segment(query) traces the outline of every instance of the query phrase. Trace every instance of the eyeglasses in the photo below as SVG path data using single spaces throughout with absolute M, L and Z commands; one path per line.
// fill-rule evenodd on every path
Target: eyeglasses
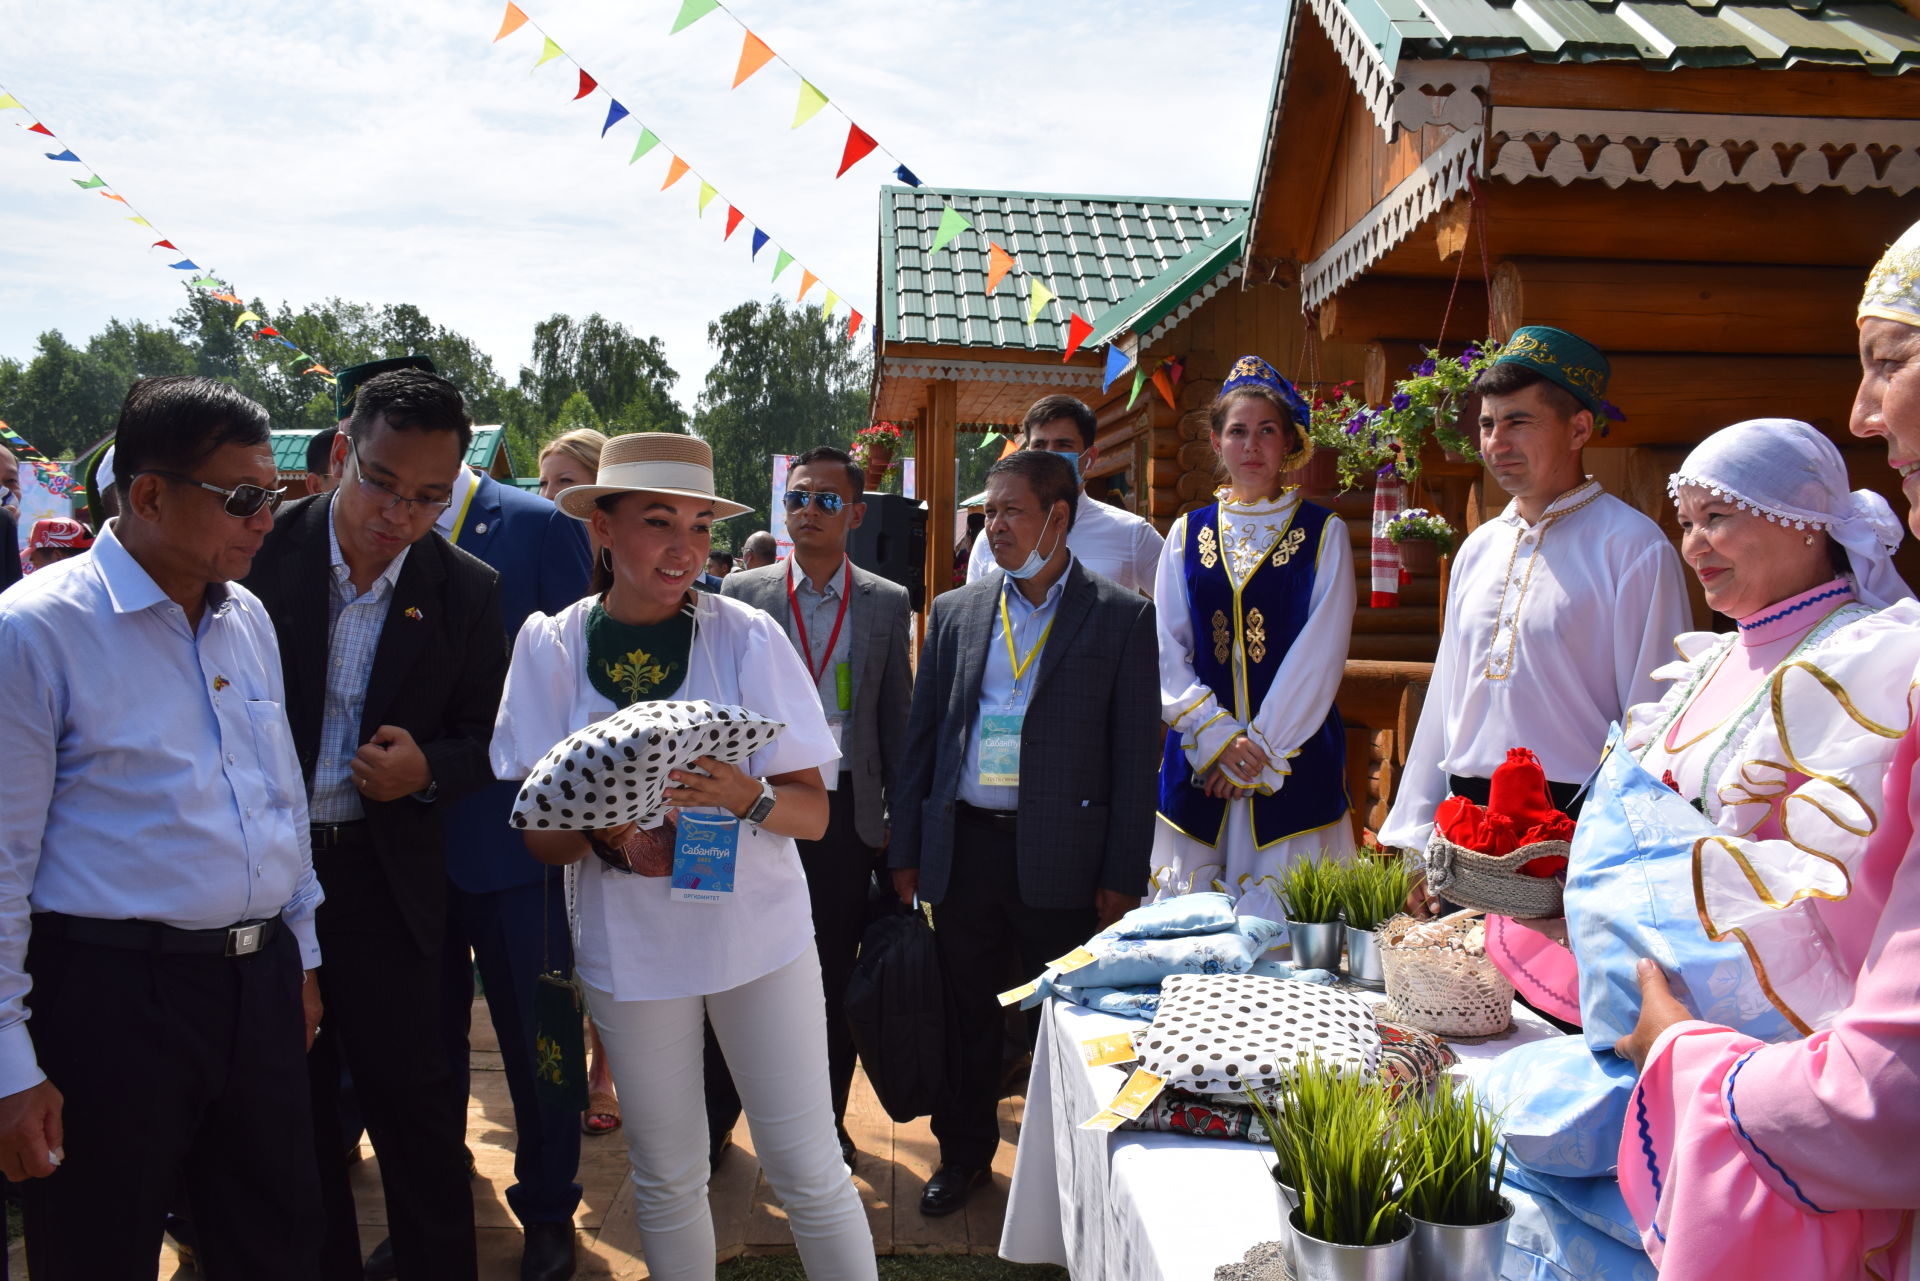
M 152 474 L 180 484 L 199 488 L 223 496 L 223 511 L 236 518 L 245 519 L 254 515 L 264 507 L 276 507 L 287 490 L 283 487 L 270 490 L 254 484 L 243 484 L 227 489 L 180 474 L 154 469 L 150 469 L 137 474 Z
M 830 516 L 838 513 L 844 505 L 845 500 L 839 495 L 828 491 L 812 491 L 788 490 L 783 493 L 782 499 L 784 508 L 790 512 L 797 512 L 808 506 L 809 501 L 824 514 Z
M 349 449 L 358 478 L 357 483 L 363 495 L 379 506 L 382 515 L 392 512 L 394 508 L 404 506 L 406 517 L 410 519 L 420 512 L 427 512 L 436 518 L 452 506 L 451 499 L 429 499 L 404 497 L 385 485 L 366 476 L 357 452 L 357 444 L 349 437 Z

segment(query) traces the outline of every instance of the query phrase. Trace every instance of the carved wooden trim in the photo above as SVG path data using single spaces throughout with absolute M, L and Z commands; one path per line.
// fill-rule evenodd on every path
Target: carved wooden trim
M 1355 21 L 1340 0 L 1309 0 L 1310 9 L 1331 40 L 1356 89 L 1381 127 L 1389 128 L 1389 111 L 1393 95 L 1394 77 L 1380 51 Z M 1310 86 L 1310 90 L 1316 92 L 1333 92 L 1333 86 Z
M 1242 275 L 1243 265 L 1242 260 L 1235 260 L 1209 280 L 1204 286 L 1193 293 L 1177 308 L 1159 321 L 1142 336 L 1142 346 L 1149 345 L 1169 332 L 1187 318 L 1200 306 Z
M 1392 250 L 1453 196 L 1469 189 L 1469 178 L 1478 162 L 1482 131 L 1476 128 L 1459 132 L 1440 147 L 1339 238 L 1327 251 L 1305 266 L 1301 274 L 1302 306 L 1309 312 Z
M 1395 68 L 1387 120 L 1381 121 L 1390 141 L 1402 130 L 1415 131 L 1431 124 L 1464 131 L 1482 126 L 1488 102 L 1488 69 L 1485 63 L 1445 60 L 1406 60 Z
M 952 379 L 958 381 L 1070 386 L 1079 385 L 1099 385 L 1103 372 L 1096 367 L 1045 363 L 925 360 L 885 357 L 881 363 L 884 376 L 890 378 L 921 379 Z
M 1650 182 L 1659 188 L 1686 182 L 1712 190 L 1727 184 L 1757 189 L 1789 184 L 1804 192 L 1823 187 L 1841 187 L 1852 193 L 1872 187 L 1903 195 L 1920 185 L 1920 121 L 1905 119 L 1849 119 L 1507 107 L 1494 106 L 1488 124 L 1491 173 L 1512 182 L 1547 177 L 1562 185 L 1584 178 L 1599 178 L 1615 189 L 1629 182 Z

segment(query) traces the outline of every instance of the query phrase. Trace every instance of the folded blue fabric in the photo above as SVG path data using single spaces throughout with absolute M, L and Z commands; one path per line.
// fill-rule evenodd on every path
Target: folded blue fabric
M 1626 1206 L 1616 1178 L 1610 1176 L 1573 1178 L 1543 1174 L 1509 1162 L 1505 1179 L 1506 1186 L 1526 1191 L 1536 1199 L 1550 1198 L 1583 1223 L 1638 1251 L 1642 1244 L 1639 1232 Z
M 1028 1009 L 1049 994 L 1078 1005 L 1123 1017 L 1151 1021 L 1156 1015 L 1161 994 L 1158 984 L 1123 988 L 1071 985 L 1048 979 L 1043 981 L 1038 992 L 1021 1005 Z M 1333 973 L 1316 969 L 1295 970 L 1289 963 L 1264 959 L 1256 962 L 1249 972 L 1270 977 L 1289 979 L 1325 986 L 1335 986 L 1339 980 Z
M 1227 894 L 1216 892 L 1195 892 L 1171 897 L 1141 906 L 1127 913 L 1104 933 L 1115 937 L 1131 939 L 1183 937 L 1231 930 L 1236 921 L 1233 901 Z
M 1516 1183 L 1510 1163 L 1505 1194 L 1516 1209 L 1507 1231 L 1508 1249 L 1499 1274 L 1504 1281 L 1656 1281 L 1657 1270 L 1638 1244 L 1628 1245 L 1614 1235 L 1583 1220 L 1558 1199 Z
M 1284 928 L 1280 923 L 1257 917 L 1232 917 L 1224 929 L 1201 934 L 1130 937 L 1108 930 L 1089 939 L 1085 947 L 1096 959 L 1061 976 L 1078 986 L 1127 987 L 1155 984 L 1173 974 L 1246 974 Z
M 1566 1036 L 1521 1045 L 1496 1058 L 1474 1085 L 1475 1094 L 1484 1109 L 1499 1118 L 1511 1159 L 1544 1174 L 1574 1177 L 1599 1176 L 1615 1170 L 1628 1104 L 1637 1076 L 1633 1065 L 1608 1051 L 1596 1053 L 1580 1037 Z

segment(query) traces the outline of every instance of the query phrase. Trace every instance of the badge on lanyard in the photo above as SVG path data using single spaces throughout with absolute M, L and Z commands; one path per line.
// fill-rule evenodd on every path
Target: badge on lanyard
M 679 813 L 669 896 L 672 901 L 695 903 L 722 903 L 730 901 L 733 894 L 740 819 L 724 814 L 699 814 L 684 810 Z
M 1024 714 L 1020 683 L 1042 650 L 1050 634 L 1052 623 L 1051 618 L 1032 648 L 1023 659 L 1017 654 L 1013 635 L 1014 629 L 1006 603 L 1006 588 L 1003 584 L 1000 602 L 1002 629 L 1013 679 L 1013 692 L 1006 711 L 981 714 L 979 728 L 979 783 L 983 786 L 1019 786 L 1021 736 Z M 1013 710 L 1017 701 L 1021 709 Z

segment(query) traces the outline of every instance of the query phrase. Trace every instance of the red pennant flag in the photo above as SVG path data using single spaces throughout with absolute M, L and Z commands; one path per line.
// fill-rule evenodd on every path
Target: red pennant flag
M 1011 254 L 999 245 L 989 242 L 989 260 L 986 291 L 990 296 L 1000 282 L 1014 266 L 1015 260 Z
M 874 150 L 877 144 L 875 140 L 857 125 L 850 122 L 849 132 L 836 178 L 843 175 L 850 168 Z
M 804 299 L 811 288 L 818 281 L 818 277 L 810 271 L 803 268 L 802 284 L 797 299 Z
M 578 100 L 590 94 L 597 88 L 597 81 L 582 68 L 579 72 L 579 88 L 574 100 Z
M 1170 408 L 1177 411 L 1177 406 L 1171 384 L 1164 364 L 1151 375 L 1151 380 L 1156 390 L 1162 397 Z
M 677 156 L 673 156 L 666 178 L 661 187 L 663 191 L 670 187 L 689 171 L 689 163 Z
M 736 88 L 753 75 L 775 56 L 771 48 L 751 32 L 746 31 L 732 86 Z
M 169 240 L 162 240 L 154 242 L 150 247 L 164 247 L 179 253 L 177 246 Z
M 43 124 L 37 122 L 28 127 L 29 131 L 38 133 L 50 137 L 54 136 L 51 130 L 47 129 Z
M 528 21 L 528 17 L 516 4 L 508 3 L 499 30 L 493 40 L 497 42 L 513 32 Z
M 730 205 L 728 211 L 723 240 L 729 239 L 743 219 L 743 212 Z
M 1170 383 L 1173 387 L 1177 388 L 1183 375 L 1185 360 L 1184 356 L 1168 360 L 1166 364 Z
M 851 339 L 856 336 L 863 319 L 862 314 L 857 311 L 853 311 L 850 317 L 846 336 Z
M 1070 315 L 1067 348 L 1062 360 L 1065 364 L 1093 331 L 1093 324 L 1076 313 Z
M 273 327 L 262 325 L 255 336 L 279 336 L 279 331 Z

